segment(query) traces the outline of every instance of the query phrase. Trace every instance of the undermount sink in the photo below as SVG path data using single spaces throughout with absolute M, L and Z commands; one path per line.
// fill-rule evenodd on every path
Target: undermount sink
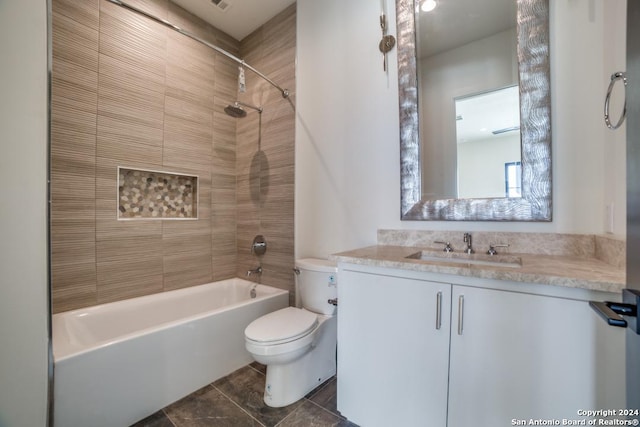
M 520 257 L 507 255 L 495 255 L 473 254 L 450 252 L 446 252 L 428 251 L 422 250 L 407 256 L 404 258 L 433 262 L 443 262 L 467 265 L 479 265 L 499 267 L 505 267 L 518 268 L 522 266 L 522 261 Z

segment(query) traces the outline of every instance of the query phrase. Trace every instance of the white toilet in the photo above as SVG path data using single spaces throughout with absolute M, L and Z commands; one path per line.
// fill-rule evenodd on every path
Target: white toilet
M 337 322 L 336 306 L 327 301 L 337 297 L 337 269 L 335 263 L 325 260 L 308 258 L 296 261 L 296 286 L 301 298 L 302 308 L 288 307 L 265 315 L 250 323 L 245 330 L 245 343 L 254 360 L 267 366 L 264 402 L 270 407 L 282 407 L 297 401 L 336 373 Z

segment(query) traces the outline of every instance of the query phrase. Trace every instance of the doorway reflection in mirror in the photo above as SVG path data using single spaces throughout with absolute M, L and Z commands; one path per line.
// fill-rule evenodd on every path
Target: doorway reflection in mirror
M 462 97 L 455 98 L 457 189 L 457 198 L 516 197 L 513 192 L 505 194 L 505 163 L 521 163 L 521 153 L 519 99 L 518 85 Z M 510 186 L 521 188 L 521 183 L 512 182 L 522 174 L 512 175 Z

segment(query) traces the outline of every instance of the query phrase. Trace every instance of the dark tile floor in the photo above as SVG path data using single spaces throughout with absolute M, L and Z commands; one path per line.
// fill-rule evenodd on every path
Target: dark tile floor
M 336 408 L 336 381 L 335 377 L 322 384 L 299 401 L 282 408 L 272 408 L 265 405 L 262 399 L 265 379 L 265 367 L 257 363 L 253 363 L 226 376 L 159 411 L 134 425 L 133 427 L 195 427 L 216 426 L 243 427 L 247 426 L 286 427 L 323 427 L 327 426 L 358 427 L 339 414 Z

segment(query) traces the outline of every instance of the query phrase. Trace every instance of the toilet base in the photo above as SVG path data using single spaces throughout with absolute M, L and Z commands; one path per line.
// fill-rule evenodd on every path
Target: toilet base
M 312 344 L 312 349 L 297 360 L 284 364 L 271 364 L 267 366 L 267 370 L 264 397 L 265 404 L 271 407 L 282 407 L 298 401 L 315 388 L 336 374 L 337 316 L 326 318 L 319 330 L 318 340 Z

